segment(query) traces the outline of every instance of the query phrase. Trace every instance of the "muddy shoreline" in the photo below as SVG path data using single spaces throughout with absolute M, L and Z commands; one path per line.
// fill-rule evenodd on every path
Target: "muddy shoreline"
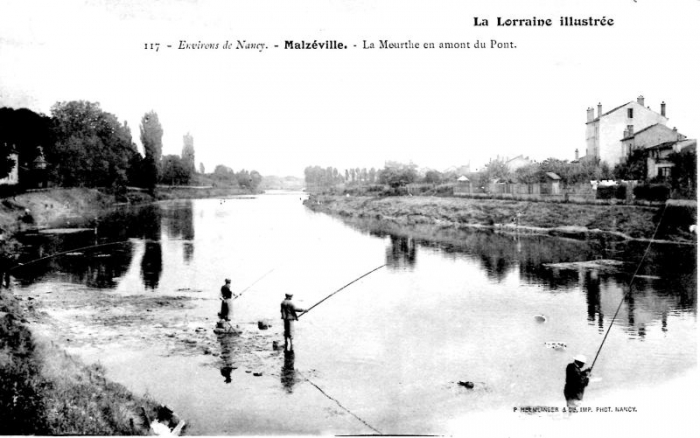
M 192 297 L 157 299 L 143 296 L 120 298 L 74 285 L 68 285 L 28 295 L 11 282 L 8 288 L 0 288 L 0 375 L 2 382 L 0 393 L 0 429 L 9 434 L 76 435 L 151 434 L 149 420 L 156 417 L 160 404 L 149 396 L 136 394 L 106 378 L 107 370 L 99 363 L 87 364 L 79 358 L 80 348 L 94 348 L 115 343 L 132 343 L 148 345 L 153 338 L 167 346 L 173 354 L 202 354 L 221 355 L 213 333 L 203 327 L 172 327 L 171 320 L 154 317 L 184 308 Z M 15 238 L 15 234 L 54 228 L 72 229 L 87 224 L 118 205 L 115 196 L 93 189 L 75 188 L 43 190 L 25 193 L 3 199 L 0 203 L 0 225 L 3 249 L 3 271 L 9 270 L 17 264 L 21 247 Z M 216 189 L 194 194 L 191 190 L 164 190 L 157 193 L 157 199 L 233 196 L 244 194 L 239 191 Z M 144 193 L 130 195 L 127 204 L 154 203 L 154 198 Z M 250 345 L 260 342 L 259 336 L 244 336 Z M 258 372 L 259 365 L 250 364 Z M 139 335 L 125 335 L 128 331 Z
M 402 226 L 429 226 L 485 229 L 505 233 L 524 233 L 583 239 L 597 235 L 620 240 L 636 240 L 696 245 L 697 240 L 696 234 L 690 231 L 690 226 L 697 222 L 696 206 L 680 205 L 661 207 L 631 206 L 606 206 L 517 201 L 424 197 L 359 197 L 316 195 L 304 202 L 309 209 L 347 219 L 367 219 Z

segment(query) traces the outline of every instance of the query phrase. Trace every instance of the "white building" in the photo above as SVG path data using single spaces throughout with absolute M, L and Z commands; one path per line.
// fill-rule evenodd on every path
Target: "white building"
M 660 106 L 660 114 L 644 106 L 644 96 L 639 96 L 636 101 L 628 102 L 604 113 L 600 102 L 597 107 L 597 118 L 592 107 L 587 109 L 586 135 L 586 159 L 598 159 L 612 167 L 626 158 L 628 153 L 622 139 L 653 125 L 666 125 L 668 119 L 666 115 L 666 106 L 663 101 Z

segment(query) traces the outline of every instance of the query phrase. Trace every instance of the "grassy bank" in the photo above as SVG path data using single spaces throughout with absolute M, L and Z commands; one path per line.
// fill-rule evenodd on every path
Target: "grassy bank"
M 15 297 L 8 290 L 0 290 L 0 434 L 21 435 L 33 434 L 48 435 L 118 435 L 148 434 L 149 428 L 146 419 L 142 414 L 141 407 L 152 413 L 156 412 L 157 403 L 149 398 L 136 396 L 120 385 L 107 380 L 103 369 L 100 365 L 86 366 L 56 347 L 50 342 L 39 339 L 31 332 Z
M 326 195 L 310 197 L 306 204 L 310 209 L 344 217 L 376 219 L 405 225 L 426 224 L 487 227 L 509 230 L 524 229 L 536 232 L 573 237 L 582 237 L 591 233 L 604 233 L 627 239 L 651 239 L 663 214 L 663 219 L 654 238 L 695 244 L 697 236 L 689 231 L 691 225 L 696 223 L 696 207 L 682 205 L 662 207 L 591 205 L 483 199 L 420 197 L 347 197 Z

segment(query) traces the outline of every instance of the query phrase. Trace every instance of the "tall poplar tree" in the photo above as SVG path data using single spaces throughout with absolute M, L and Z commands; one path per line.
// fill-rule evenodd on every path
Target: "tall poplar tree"
M 156 112 L 151 111 L 142 116 L 140 127 L 140 138 L 144 149 L 143 172 L 144 182 L 147 188 L 153 190 L 160 177 L 160 165 L 162 153 L 162 140 L 163 130 Z

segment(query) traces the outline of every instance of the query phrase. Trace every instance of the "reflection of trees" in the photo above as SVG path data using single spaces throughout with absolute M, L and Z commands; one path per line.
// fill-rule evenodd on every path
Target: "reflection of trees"
M 132 256 L 132 242 L 123 242 L 113 245 L 95 248 L 89 248 L 73 252 L 72 249 L 88 247 L 96 244 L 94 234 L 91 230 L 87 232 L 64 235 L 55 235 L 36 237 L 24 240 L 24 248 L 25 252 L 21 258 L 24 263 L 54 254 L 69 253 L 54 257 L 29 265 L 25 268 L 16 269 L 13 273 L 22 283 L 27 284 L 38 280 L 50 274 L 63 281 L 100 288 L 110 288 L 116 285 L 115 279 L 120 277 L 128 270 Z M 99 241 L 97 245 L 109 242 Z
M 141 263 L 141 275 L 145 288 L 157 289 L 159 281 L 162 271 L 162 254 L 161 243 L 158 241 L 147 241 Z
M 410 237 L 390 235 L 390 245 L 386 250 L 386 263 L 388 267 L 396 269 L 414 269 L 416 262 L 416 245 L 414 239 Z
M 598 327 L 601 332 L 604 328 L 604 324 L 603 319 L 604 317 L 601 305 L 600 280 L 597 272 L 593 271 L 585 271 L 583 274 L 583 288 L 586 294 L 587 310 L 587 318 L 590 324 L 595 323 L 597 315 L 598 323 Z
M 192 200 L 187 200 L 175 203 L 164 210 L 164 219 L 166 231 L 168 235 L 171 239 L 183 239 L 183 257 L 185 262 L 189 262 L 192 258 L 194 253 L 194 243 L 193 241 L 195 236 L 193 218 L 193 205 Z

